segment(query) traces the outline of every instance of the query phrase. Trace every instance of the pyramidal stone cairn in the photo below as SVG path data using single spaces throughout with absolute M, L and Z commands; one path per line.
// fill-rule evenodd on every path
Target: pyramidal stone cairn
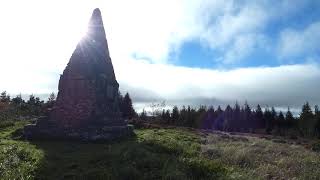
M 88 33 L 81 39 L 71 57 L 67 66 L 60 77 L 57 98 L 55 105 L 50 113 L 49 117 L 39 119 L 36 124 L 27 125 L 24 129 L 24 136 L 28 139 L 69 139 L 92 140 L 108 140 L 133 135 L 133 127 L 127 124 L 121 116 L 119 105 L 119 86 L 115 76 L 113 67 L 109 53 L 107 41 L 100 10 L 98 8 L 94 10 L 88 25 Z

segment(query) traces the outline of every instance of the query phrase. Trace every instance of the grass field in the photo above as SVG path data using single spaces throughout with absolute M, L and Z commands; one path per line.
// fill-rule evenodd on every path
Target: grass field
M 136 136 L 129 139 L 110 143 L 84 143 L 78 142 L 36 141 L 30 142 L 17 139 L 25 122 L 18 122 L 13 124 L 8 123 L 4 126 L 0 126 L 0 179 L 320 179 L 320 154 L 294 142 L 277 139 L 266 139 L 255 137 L 216 132 L 211 133 L 182 128 L 160 129 L 143 129 L 135 131 Z

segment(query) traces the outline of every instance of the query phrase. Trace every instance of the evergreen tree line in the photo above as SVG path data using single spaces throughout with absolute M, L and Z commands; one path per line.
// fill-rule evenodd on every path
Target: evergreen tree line
M 302 110 L 299 117 L 294 117 L 289 108 L 286 112 L 276 111 L 274 107 L 262 109 L 259 104 L 254 110 L 246 103 L 242 106 L 237 103 L 232 107 L 228 104 L 224 110 L 219 105 L 216 109 L 212 106 L 208 107 L 204 106 L 200 106 L 199 108 L 186 107 L 184 106 L 180 109 L 175 105 L 172 110 L 164 110 L 156 116 L 162 124 L 181 126 L 205 129 L 210 129 L 234 132 L 233 131 L 239 132 L 264 133 L 276 133 L 282 135 L 293 135 L 309 137 L 320 136 L 320 114 L 318 106 L 315 106 L 313 111 L 308 102 L 302 106 Z M 144 110 L 140 115 L 141 118 L 146 118 L 146 113 Z
M 52 93 L 49 98 L 47 102 L 45 102 L 38 97 L 34 96 L 35 95 L 30 95 L 28 100 L 24 100 L 21 95 L 18 95 L 13 98 L 11 98 L 9 94 L 8 95 L 6 91 L 3 91 L 0 95 L 0 120 L 11 120 L 12 118 L 16 118 L 24 116 L 40 116 L 45 115 L 46 109 L 51 108 L 55 99 L 55 95 Z
M 46 101 L 40 99 L 40 98 L 30 94 L 29 99 L 24 100 L 21 95 L 18 95 L 13 98 L 11 98 L 9 94 L 4 90 L 0 95 L 0 121 L 11 120 L 15 118 L 23 117 L 28 116 L 47 116 L 51 108 L 53 108 L 56 98 L 55 94 L 51 93 Z M 130 119 L 137 115 L 133 107 L 131 98 L 128 92 L 123 97 L 119 92 L 119 103 L 120 109 L 122 116 L 126 119 Z

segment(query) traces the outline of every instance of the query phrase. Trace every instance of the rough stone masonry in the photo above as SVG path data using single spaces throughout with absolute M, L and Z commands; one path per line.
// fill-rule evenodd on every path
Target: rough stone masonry
M 60 77 L 58 90 L 59 90 L 56 102 L 49 117 L 40 119 L 35 125 L 29 125 L 24 128 L 24 136 L 29 139 L 44 138 L 84 139 L 85 140 L 107 140 L 129 135 L 133 134 L 133 128 L 127 124 L 121 116 L 119 105 L 119 85 L 116 79 L 108 48 L 106 36 L 100 10 L 95 9 L 89 22 L 87 34 L 81 39 L 72 55 L 68 64 L 63 73 Z

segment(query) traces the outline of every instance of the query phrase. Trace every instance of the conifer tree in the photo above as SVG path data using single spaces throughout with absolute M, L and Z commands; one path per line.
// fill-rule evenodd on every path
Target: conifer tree
M 132 119 L 136 114 L 136 113 L 133 107 L 131 98 L 130 97 L 129 93 L 126 93 L 124 97 L 122 98 L 120 95 L 120 110 L 122 113 L 123 118 Z
M 272 107 L 271 110 L 271 117 L 272 127 L 274 127 L 276 123 L 276 120 L 278 115 L 274 107 Z
M 317 119 L 320 115 L 320 113 L 319 106 L 317 105 L 315 105 L 315 115 Z
M 292 112 L 291 112 L 289 107 L 288 106 L 288 111 L 287 111 L 285 119 L 286 121 L 286 129 L 293 128 L 295 123 L 295 118 L 293 116 Z
M 204 123 L 202 127 L 203 128 L 208 129 L 212 129 L 214 121 L 214 108 L 213 106 L 209 106 L 209 109 L 208 107 L 206 118 Z
M 315 131 L 314 132 L 315 128 L 316 122 L 313 115 L 312 111 L 308 102 L 307 102 L 303 105 L 302 110 L 302 111 L 300 115 L 299 124 L 300 132 L 305 136 L 313 136 Z
M 168 110 L 166 110 L 165 115 L 165 119 L 167 123 L 168 124 L 169 124 L 171 116 L 170 118 L 170 111 Z
M 233 109 L 232 110 L 232 116 L 229 126 L 230 131 L 237 131 L 240 126 L 241 121 L 240 123 L 241 110 L 239 105 L 237 101 Z
M 179 110 L 177 106 L 174 106 L 172 111 L 171 118 L 171 122 L 170 123 L 174 124 L 179 118 Z
M 52 108 L 56 100 L 56 97 L 54 93 L 52 92 L 49 96 L 47 103 L 48 108 Z
M 186 108 L 187 107 L 183 106 L 182 107 L 180 110 L 179 115 L 180 113 L 179 119 L 177 123 L 177 125 L 184 126 L 186 124 L 187 112 Z
M 184 125 L 184 126 L 188 126 L 192 124 L 194 119 L 194 116 L 193 111 L 192 111 L 190 106 L 188 106 L 187 109 L 186 115 L 186 119 Z
M 54 102 L 56 99 L 55 93 L 53 92 L 49 95 L 48 102 Z
M 214 119 L 215 117 L 214 124 L 214 129 L 221 130 L 223 130 L 224 120 L 223 109 L 222 111 L 220 104 L 214 114 Z
M 224 113 L 224 119 L 223 126 L 223 130 L 230 131 L 232 127 L 230 126 L 234 125 L 232 123 L 232 118 L 233 114 L 232 116 L 233 111 L 230 105 L 227 105 L 225 110 Z
M 263 113 L 260 105 L 258 103 L 255 113 L 255 124 L 256 124 L 255 128 L 264 128 L 264 124 L 265 124 L 263 120 Z
M 207 115 L 207 108 L 208 107 L 204 106 L 201 105 L 197 111 L 197 118 L 195 119 L 196 121 L 192 123 L 190 127 L 192 127 L 197 128 L 202 127 L 203 124 Z
M 272 131 L 273 127 L 273 118 L 272 111 L 269 110 L 269 108 L 266 108 L 264 112 L 264 118 L 266 122 L 266 131 L 269 135 Z
M 34 95 L 32 93 L 29 97 L 28 101 L 27 102 L 28 105 L 35 105 L 36 103 L 36 99 Z
M 4 91 L 0 94 L 0 102 L 5 103 L 9 103 L 10 101 L 10 95 L 6 93 L 8 92 Z
M 163 109 L 161 115 L 161 120 L 164 121 L 165 121 L 165 109 Z
M 140 119 L 142 120 L 146 120 L 147 118 L 147 114 L 144 108 L 140 114 Z
M 318 137 L 320 138 L 320 113 L 318 105 L 316 105 L 315 108 L 315 120 L 316 122 L 315 129 Z
M 16 97 L 12 98 L 11 102 L 16 106 L 20 106 L 24 103 L 24 99 L 23 101 L 21 94 L 17 95 Z
M 250 127 L 252 116 L 252 111 L 248 103 L 246 102 L 245 101 L 244 108 L 244 113 L 243 118 L 244 116 L 243 122 L 244 120 L 243 125 L 243 127 L 247 129 L 247 131 Z
M 277 121 L 278 123 L 278 128 L 280 135 L 283 135 L 286 122 L 285 123 L 285 118 L 282 112 L 283 111 L 280 111 L 278 117 Z

